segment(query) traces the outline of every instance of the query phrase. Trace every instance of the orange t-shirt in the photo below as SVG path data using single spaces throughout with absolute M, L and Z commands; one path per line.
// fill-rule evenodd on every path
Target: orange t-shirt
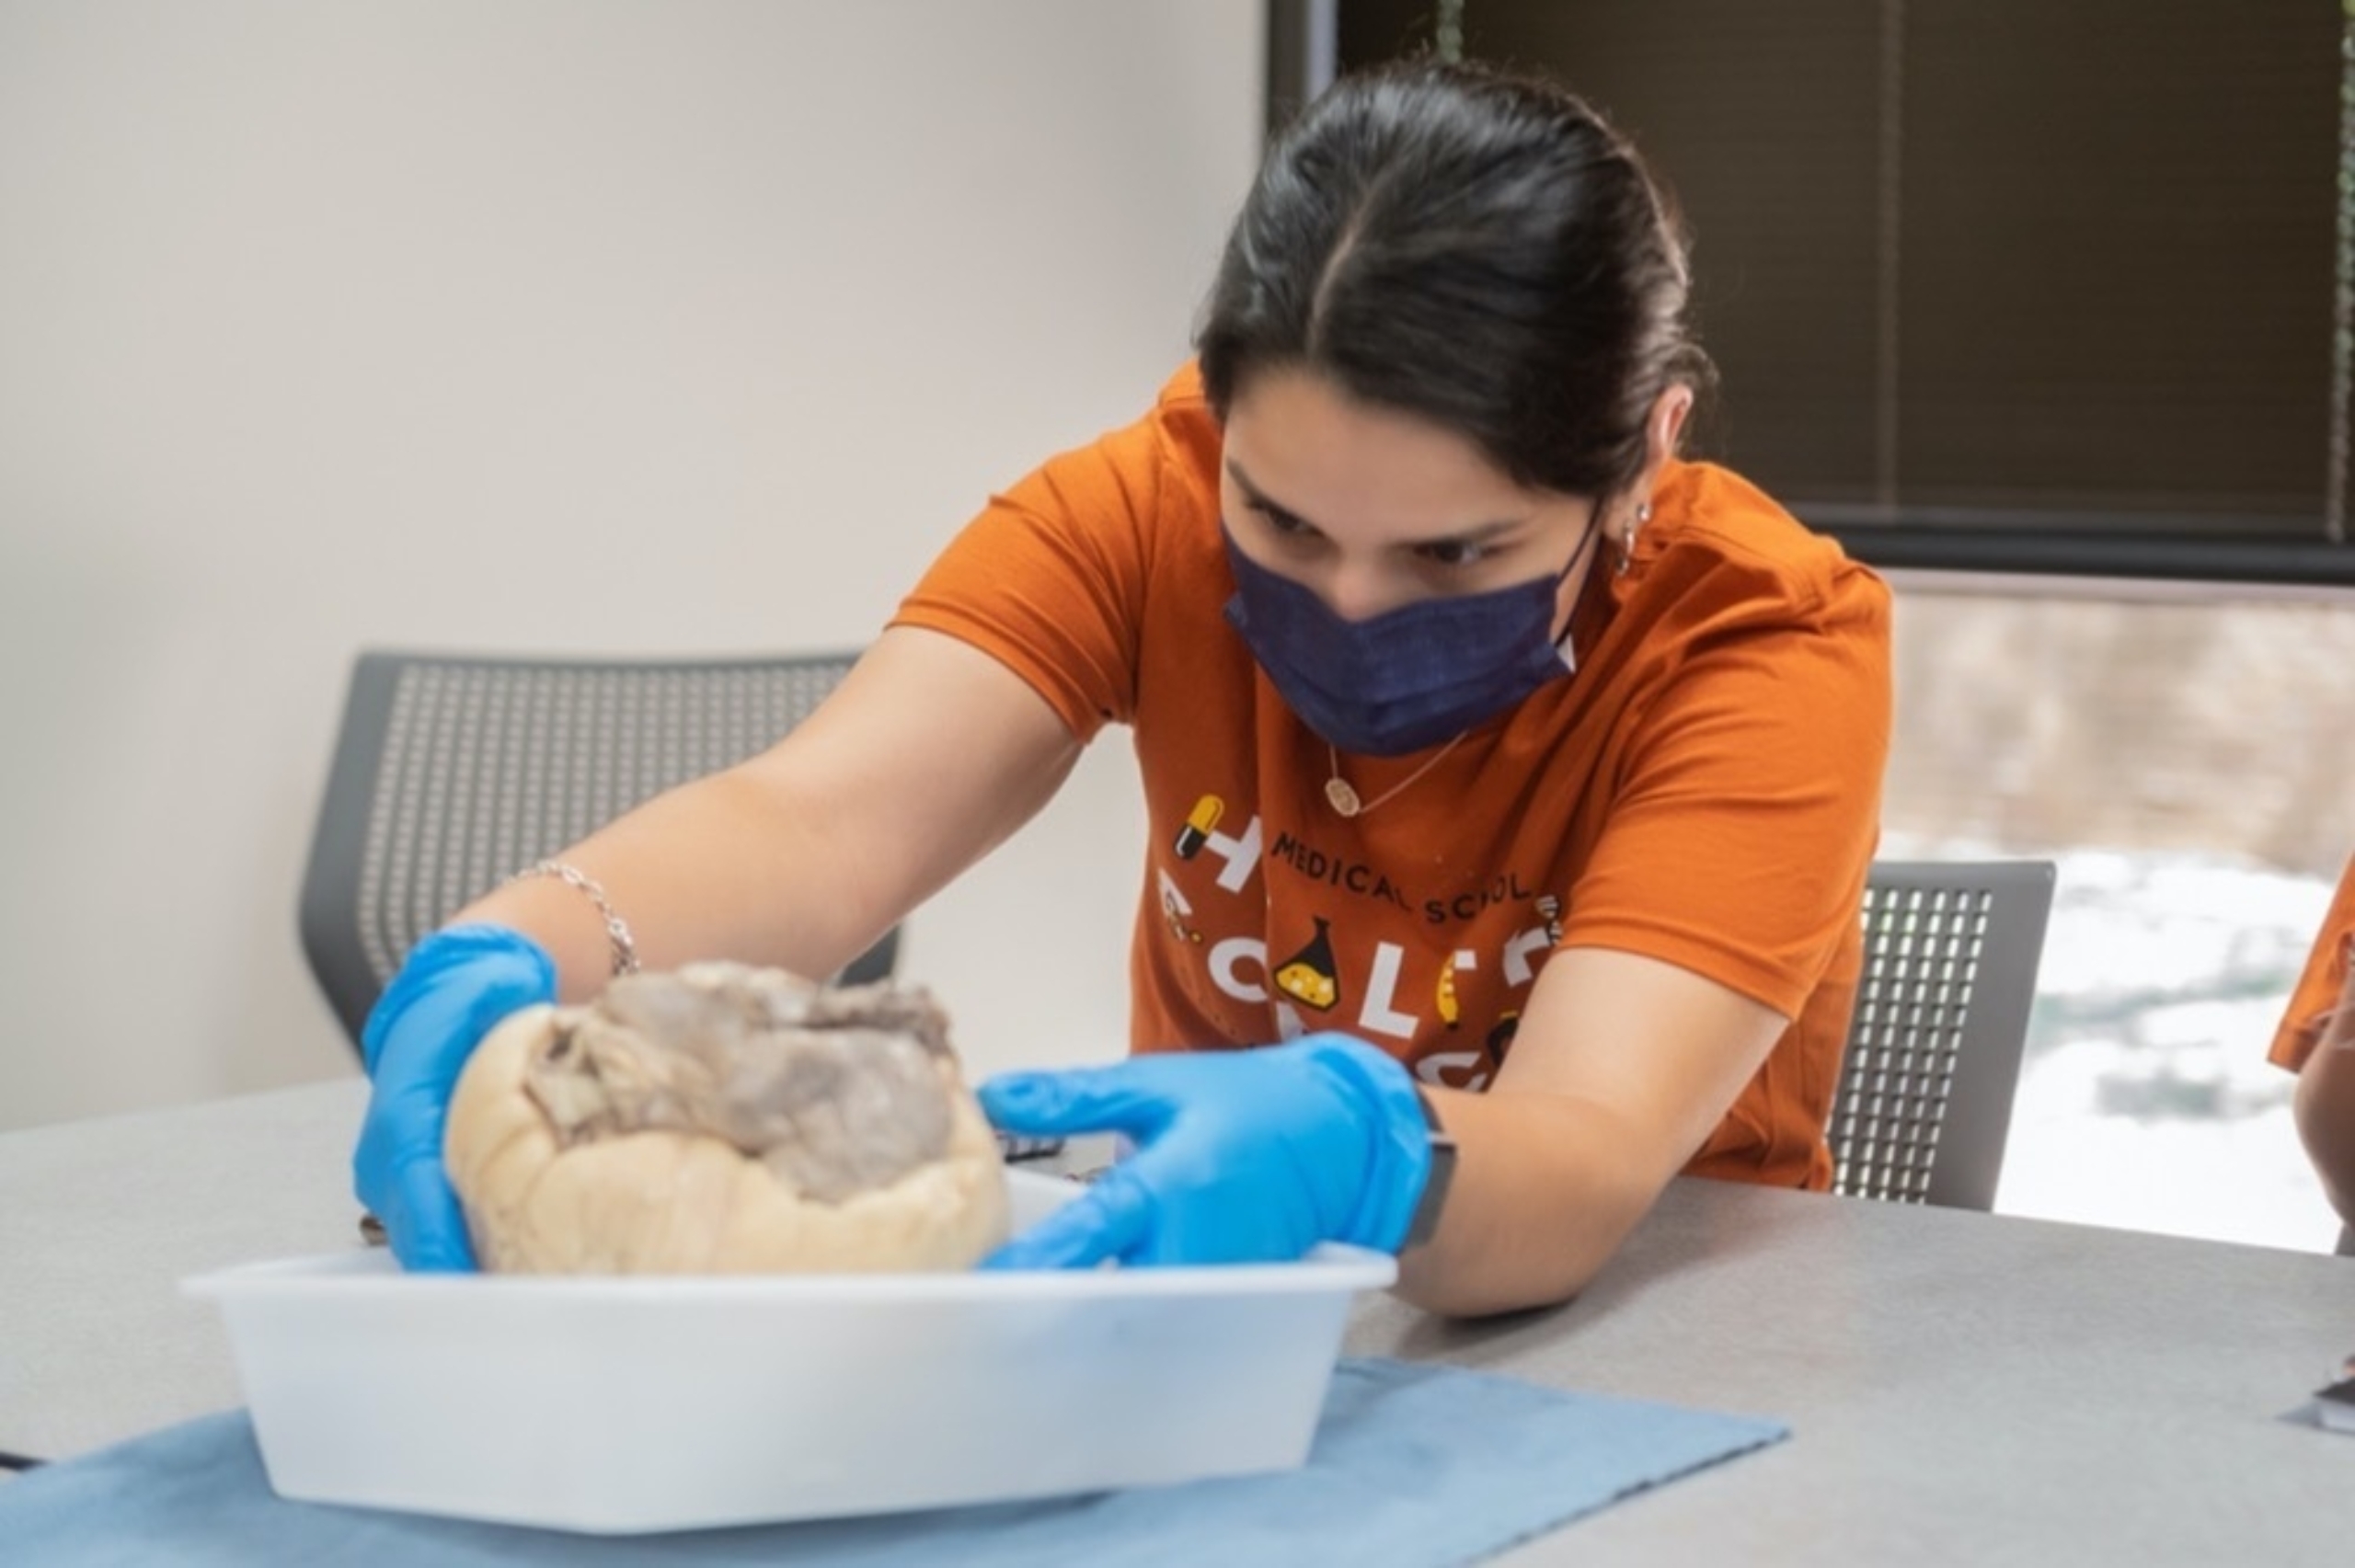
M 2355 934 L 2355 860 L 2349 861 L 2276 1034 L 2267 1059 L 2293 1072 L 2301 1070 L 2319 1041 L 2339 1000 L 2347 976 L 2349 939 Z
M 1218 516 L 1221 431 L 1189 366 L 1139 422 L 1050 461 L 989 506 L 953 543 L 901 607 L 895 623 L 947 632 L 988 652 L 1028 681 L 1083 740 L 1109 722 L 1132 726 L 1152 827 L 1132 956 L 1133 1050 L 1245 1047 L 1331 1027 L 1379 1045 L 1435 1084 L 1485 1088 L 1504 1056 L 1539 967 L 1556 946 L 1595 945 L 1647 955 L 1702 974 L 1797 1020 L 1687 1170 L 1783 1185 L 1828 1185 L 1832 1161 L 1823 1137 L 1860 964 L 1859 899 L 1872 852 L 1890 721 L 1888 597 L 1880 581 L 1733 475 L 1710 465 L 1674 464 L 1659 485 L 1629 571 L 1593 570 L 1570 623 L 1576 670 L 1465 736 L 1430 772 L 1376 809 L 1345 820 L 1327 804 L 1328 749 L 1284 704 L 1222 612 L 1235 589 Z M 1348 782 L 1371 801 L 1430 760 L 1428 752 L 1399 759 L 1342 758 Z

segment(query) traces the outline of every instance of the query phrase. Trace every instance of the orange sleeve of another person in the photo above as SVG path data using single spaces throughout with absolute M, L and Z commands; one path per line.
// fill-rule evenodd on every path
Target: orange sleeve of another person
M 2317 1045 L 2338 1001 L 2347 977 L 2349 940 L 2355 935 L 2355 860 L 2349 861 L 2270 1047 L 2268 1060 L 2291 1071 L 2300 1071 Z

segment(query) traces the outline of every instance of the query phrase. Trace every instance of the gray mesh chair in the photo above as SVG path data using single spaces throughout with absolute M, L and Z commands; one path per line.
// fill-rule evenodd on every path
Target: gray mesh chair
M 2055 880 L 2051 862 L 1876 863 L 1870 869 L 1864 908 L 1865 959 L 1830 1127 L 1836 1193 L 1988 1211 L 1997 1187 Z
M 816 707 L 850 669 L 855 654 L 722 661 L 599 661 L 433 656 L 378 651 L 358 657 L 301 892 L 299 927 L 307 962 L 354 1045 L 375 999 L 412 944 L 513 871 L 559 850 L 652 795 L 762 750 Z M 855 982 L 887 978 L 896 959 L 896 930 L 848 967 L 841 978 Z

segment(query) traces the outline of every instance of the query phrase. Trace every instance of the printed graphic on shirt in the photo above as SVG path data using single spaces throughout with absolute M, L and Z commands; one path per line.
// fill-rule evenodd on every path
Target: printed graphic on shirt
M 1165 923 L 1172 936 L 1182 942 L 1199 944 L 1203 941 L 1201 933 L 1188 923 L 1187 917 L 1191 910 L 1166 872 L 1159 876 L 1162 911 Z
M 1563 931 L 1564 899 L 1515 869 L 1447 889 L 1414 887 L 1378 866 L 1281 829 L 1270 836 L 1255 812 L 1237 833 L 1224 832 L 1225 801 L 1203 793 L 1167 842 L 1183 866 L 1162 865 L 1155 873 L 1164 926 L 1189 954 L 1180 960 L 1187 990 L 1271 1013 L 1277 1037 L 1289 1039 L 1316 1029 L 1338 1028 L 1377 1042 L 1393 1042 L 1424 1082 L 1476 1091 L 1490 1082 L 1508 1054 L 1535 975 Z
M 1178 834 L 1174 847 L 1179 860 L 1191 860 L 1199 853 L 1223 814 L 1224 803 L 1221 797 L 1213 794 L 1204 794 L 1196 803 Z
M 1315 917 L 1314 938 L 1304 946 L 1276 968 L 1274 978 L 1277 988 L 1309 1008 L 1330 1013 L 1341 997 L 1328 921 Z
M 1508 1010 L 1490 1025 L 1476 1047 L 1431 1051 L 1419 1058 L 1414 1065 L 1419 1077 L 1428 1083 L 1474 1092 L 1485 1088 L 1501 1068 L 1518 1027 L 1520 1013 Z

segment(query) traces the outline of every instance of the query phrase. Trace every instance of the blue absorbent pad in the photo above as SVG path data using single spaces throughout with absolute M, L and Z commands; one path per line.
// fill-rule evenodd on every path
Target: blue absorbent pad
M 1066 1560 L 1234 1568 L 1331 1561 L 1361 1568 L 1425 1568 L 1477 1562 L 1627 1496 L 1782 1439 L 1788 1429 L 1774 1422 L 1556 1390 L 1491 1374 L 1383 1359 L 1346 1359 L 1337 1368 L 1309 1461 L 1298 1471 L 1074 1497 L 859 1518 L 628 1537 L 592 1536 L 280 1500 L 270 1489 L 247 1415 L 240 1411 L 201 1418 L 0 1482 L 0 1561 L 22 1568 L 51 1564 L 401 1564 L 825 1563 L 873 1568 L 954 1562 L 964 1568 L 1028 1568 Z

